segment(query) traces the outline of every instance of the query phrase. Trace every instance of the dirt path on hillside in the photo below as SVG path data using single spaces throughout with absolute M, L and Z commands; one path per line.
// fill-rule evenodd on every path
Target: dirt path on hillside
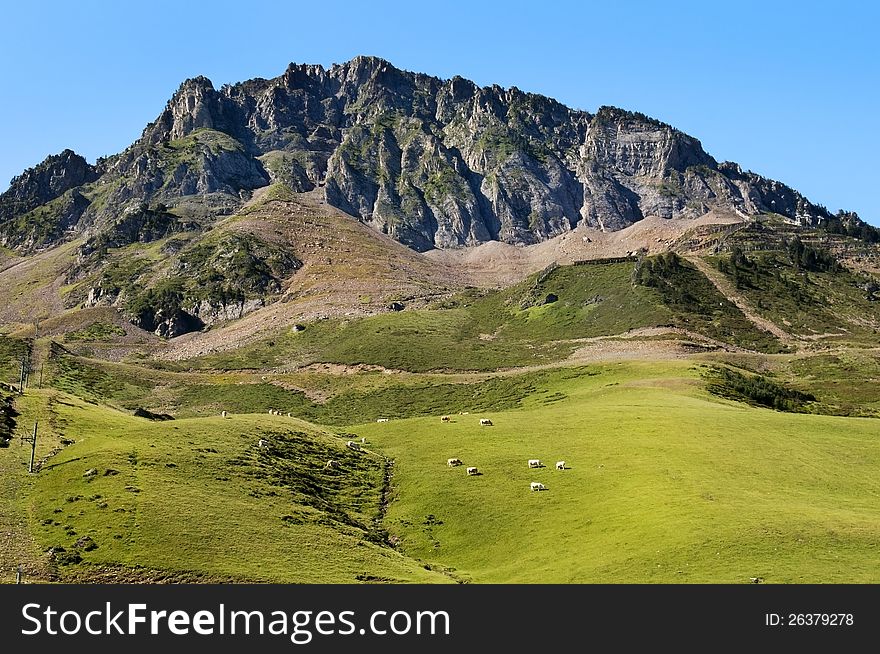
M 758 315 L 744 297 L 737 292 L 733 286 L 722 274 L 698 257 L 686 257 L 692 263 L 709 279 L 719 292 L 736 305 L 748 319 L 759 328 L 772 334 L 785 343 L 790 343 L 794 340 L 792 336 L 774 323 Z
M 561 367 L 571 367 L 594 363 L 629 360 L 653 361 L 688 358 L 711 351 L 747 353 L 752 351 L 681 328 L 673 327 L 644 327 L 613 335 L 562 340 L 554 342 L 561 345 L 568 344 L 577 346 L 567 358 L 552 362 L 504 368 L 495 371 L 438 369 L 417 373 L 370 364 L 315 363 L 302 367 L 295 366 L 264 371 L 276 375 L 303 373 L 316 373 L 345 376 L 376 372 L 388 375 L 417 378 L 433 375 L 443 376 L 446 383 L 473 383 L 485 380 L 495 375 L 507 376 Z M 323 402 L 329 395 L 305 390 L 297 385 L 274 377 L 270 382 L 282 387 L 303 392 L 312 399 Z

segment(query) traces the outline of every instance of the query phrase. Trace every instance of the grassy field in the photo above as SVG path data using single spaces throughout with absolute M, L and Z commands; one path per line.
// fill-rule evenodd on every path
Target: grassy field
M 26 475 L 26 449 L 14 441 L 0 452 L 4 498 L 1 520 L 17 535 L 1 561 L 6 572 L 23 559 L 27 570 L 41 579 L 139 581 L 646 582 L 745 582 L 756 576 L 771 582 L 876 582 L 880 531 L 880 449 L 876 420 L 783 413 L 717 398 L 707 393 L 704 376 L 710 364 L 692 360 L 611 363 L 498 375 L 392 375 L 368 371 L 348 376 L 335 388 L 322 378 L 323 402 L 263 381 L 241 384 L 243 373 L 153 373 L 159 393 L 176 394 L 185 412 L 202 416 L 155 423 L 61 389 L 31 390 L 16 402 L 19 432 L 40 420 L 39 474 Z M 270 388 L 285 394 L 269 401 L 336 428 L 255 411 Z M 136 366 L 107 363 L 104 373 L 124 389 Z M 474 478 L 444 463 L 453 455 L 484 472 Z M 366 438 L 366 453 L 354 454 L 343 445 L 352 434 Z M 779 360 L 775 380 L 808 357 Z M 321 374 L 281 375 L 303 384 Z M 528 470 L 528 458 L 541 458 L 548 467 Z M 530 481 L 546 483 L 547 492 L 529 492 Z M 300 405 L 284 407 L 280 400 L 300 397 Z M 340 462 L 338 470 L 323 469 L 329 458 Z M 480 417 L 491 417 L 494 427 L 479 427 Z M 221 405 L 234 413 L 227 419 L 218 416 Z M 566 460 L 569 469 L 555 471 L 556 460 Z M 108 380 L 100 378 L 88 388 L 103 388 Z
M 299 421 L 265 415 L 155 422 L 133 417 L 53 391 L 32 395 L 31 403 L 46 399 L 40 410 L 46 444 L 61 437 L 76 441 L 53 456 L 35 476 L 24 476 L 27 493 L 19 493 L 14 508 L 29 517 L 30 530 L 41 551 L 54 551 L 46 563 L 53 573 L 65 581 L 117 575 L 119 580 L 152 581 L 167 579 L 202 581 L 353 582 L 378 580 L 410 582 L 448 581 L 448 577 L 425 569 L 387 546 L 380 522 L 386 460 L 372 452 L 356 454 L 345 448 L 343 438 Z M 14 446 L 0 452 L 0 460 L 14 469 L 22 449 Z M 37 409 L 25 405 L 20 421 L 28 426 Z M 328 459 L 339 461 L 339 469 L 323 470 Z
M 549 406 L 536 401 L 517 411 L 458 416 L 448 425 L 433 417 L 351 427 L 396 460 L 395 501 L 389 506 L 388 525 L 408 555 L 455 569 L 455 574 L 477 582 L 748 582 L 750 577 L 762 577 L 768 582 L 878 582 L 880 526 L 880 442 L 874 420 L 787 414 L 713 399 L 702 390 L 689 363 L 662 363 L 607 366 L 601 374 L 558 383 L 568 397 Z M 481 469 L 483 476 L 467 477 L 463 468 L 447 468 L 446 459 L 455 456 Z M 535 470 L 526 468 L 527 459 L 540 458 L 548 467 Z M 529 492 L 530 481 L 546 483 L 547 492 Z M 494 427 L 479 427 L 479 417 L 491 417 Z M 552 464 L 565 459 L 568 469 L 556 472 Z

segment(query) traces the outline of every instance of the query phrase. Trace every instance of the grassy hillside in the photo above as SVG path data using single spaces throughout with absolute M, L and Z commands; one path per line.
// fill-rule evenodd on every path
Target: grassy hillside
M 52 548 L 48 566 L 63 580 L 89 579 L 114 574 L 138 581 L 157 579 L 321 582 L 394 581 L 445 581 L 446 577 L 428 571 L 388 547 L 379 522 L 387 463 L 381 455 L 367 451 L 357 454 L 345 448 L 343 438 L 301 422 L 266 415 L 152 422 L 52 392 L 46 394 L 52 401 L 41 409 L 46 439 L 63 436 L 76 442 L 62 449 L 44 465 L 37 476 L 22 482 L 29 486 L 27 502 L 34 537 L 42 549 Z M 323 470 L 329 459 L 339 461 L 339 469 Z M 19 447 L 0 452 L 0 457 L 14 457 Z M 27 421 L 36 415 L 26 406 L 21 419 Z
M 683 363 L 613 365 L 600 375 L 559 383 L 569 397 L 549 406 L 536 402 L 520 411 L 458 416 L 448 425 L 434 417 L 352 427 L 397 460 L 394 498 L 387 523 L 407 554 L 456 569 L 456 574 L 479 582 L 748 582 L 749 577 L 762 577 L 768 582 L 878 582 L 875 545 L 880 535 L 880 443 L 873 420 L 787 414 L 714 400 L 693 384 L 696 372 Z M 448 468 L 444 462 L 453 455 L 482 470 L 483 476 L 469 478 L 462 468 Z M 541 458 L 548 467 L 532 471 L 525 466 L 528 458 Z M 530 481 L 546 483 L 547 492 L 529 492 Z M 494 427 L 479 427 L 479 417 L 491 417 Z M 570 469 L 556 471 L 552 465 L 562 458 Z
M 738 291 L 761 316 L 774 322 L 788 332 L 798 337 L 877 346 L 880 339 L 880 303 L 867 288 L 871 283 L 871 278 L 842 268 L 830 267 L 814 260 L 812 264 L 793 259 L 786 251 L 757 251 L 734 256 L 727 254 L 708 258 L 710 262 L 730 279 Z M 813 249 L 821 257 L 825 250 Z
M 31 342 L 27 340 L 8 337 L 4 335 L 0 335 L 0 381 L 17 385 L 20 381 L 21 363 L 23 358 L 27 357 L 31 346 Z
M 880 535 L 880 512 L 875 501 L 880 477 L 880 445 L 874 420 L 783 413 L 717 398 L 706 392 L 705 368 L 687 360 L 612 363 L 510 374 L 395 374 L 366 370 L 348 375 L 316 370 L 276 374 L 176 372 L 84 360 L 58 351 L 53 357 L 51 383 L 66 390 L 31 390 L 16 402 L 20 429 L 40 420 L 39 474 L 27 476 L 25 449 L 15 441 L 0 453 L 4 479 L 3 524 L 14 524 L 15 544 L 2 555 L 6 570 L 24 558 L 30 574 L 63 580 L 316 581 L 640 582 L 645 581 L 742 582 L 757 575 L 769 581 L 877 581 L 874 545 Z M 149 397 L 177 402 L 178 415 L 206 416 L 159 422 L 136 418 L 102 403 L 151 405 Z M 785 357 L 763 372 L 782 384 L 798 366 L 815 365 L 814 372 L 836 368 L 806 356 Z M 346 425 L 336 432 L 293 418 L 266 415 L 265 404 L 329 424 Z M 475 478 L 444 464 L 455 455 L 484 473 Z M 345 449 L 346 431 L 368 439 L 361 456 Z M 770 359 L 754 354 L 739 356 L 743 367 Z M 529 471 L 527 458 L 542 458 L 549 467 Z M 529 481 L 545 482 L 547 492 L 530 493 Z M 391 495 L 382 494 L 392 460 Z M 556 472 L 551 465 L 562 458 L 570 469 Z M 339 470 L 323 470 L 330 458 L 341 462 Z M 479 417 L 491 417 L 494 427 L 479 427 Z M 855 361 L 867 375 L 869 355 Z M 879 400 L 865 388 L 864 402 Z M 383 497 L 392 499 L 383 519 Z
M 750 349 L 774 352 L 783 349 L 773 336 L 758 329 L 690 264 L 676 257 L 668 266 L 649 258 L 638 274 L 632 262 L 561 267 L 538 274 L 507 290 L 486 292 L 473 291 L 436 304 L 432 309 L 385 314 L 362 319 L 318 321 L 302 332 L 285 331 L 237 350 L 201 358 L 195 366 L 228 370 L 298 365 L 320 362 L 375 365 L 417 372 L 436 370 L 488 370 L 556 361 L 571 353 L 579 339 L 618 334 L 642 327 L 675 326 Z M 671 288 L 685 289 L 676 294 Z
M 173 362 L 149 358 L 159 341 L 131 327 L 111 308 L 71 311 L 0 336 L 0 380 L 17 382 L 19 359 L 30 350 L 44 382 L 14 399 L 15 426 L 3 420 L 0 433 L 19 435 L 39 420 L 38 474 L 27 475 L 27 449 L 14 437 L 0 454 L 0 567 L 7 573 L 21 562 L 31 579 L 68 581 L 473 582 L 745 582 L 759 576 L 770 582 L 878 582 L 876 545 L 880 536 L 880 441 L 874 417 L 880 413 L 876 299 L 858 276 L 803 248 L 787 260 L 785 250 L 709 258 L 754 309 L 748 317 L 693 264 L 672 254 L 631 261 L 548 268 L 507 289 L 438 295 L 422 309 L 305 322 L 305 330 L 275 329 L 237 349 Z M 756 326 L 755 311 L 793 335 L 776 337 Z M 139 406 L 177 419 L 154 422 L 131 415 Z M 479 477 L 445 465 L 450 456 L 481 468 Z M 313 258 L 305 263 L 316 285 L 324 272 Z M 354 436 L 367 438 L 362 454 L 344 447 Z M 538 457 L 548 466 L 530 471 L 525 460 Z M 548 491 L 530 492 L 530 481 L 544 482 Z

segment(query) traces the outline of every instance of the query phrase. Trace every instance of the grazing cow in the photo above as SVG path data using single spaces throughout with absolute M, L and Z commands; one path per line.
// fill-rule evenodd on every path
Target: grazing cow
M 557 461 L 555 465 L 556 470 L 565 470 L 566 466 L 565 461 Z
M 258 442 L 258 447 L 261 449 L 265 449 L 268 445 L 268 441 L 264 439 L 260 439 Z
M 337 461 L 333 460 L 328 460 L 324 468 L 326 470 L 339 468 L 339 464 Z
M 269 415 L 274 415 L 274 409 L 269 409 L 268 412 Z
M 227 416 L 227 411 L 223 410 L 221 413 L 221 417 L 226 418 Z
M 477 467 L 468 467 L 467 470 L 467 475 L 472 476 L 480 474 Z
M 531 482 L 530 487 L 531 491 L 539 491 L 546 490 L 546 486 L 544 484 L 537 482 Z
M 491 420 L 489 419 L 483 418 L 479 421 L 480 426 L 492 426 L 493 424 Z
M 293 415 L 289 412 L 285 415 L 289 418 L 293 417 L 291 416 Z
M 447 415 L 445 415 L 441 417 L 441 422 L 447 423 L 445 422 L 450 422 L 450 417 Z
M 366 439 L 367 438 L 363 437 L 360 439 L 362 444 L 366 444 Z
M 528 460 L 528 467 L 531 468 L 539 468 L 543 467 L 543 465 L 539 459 L 532 459 Z
M 361 449 L 359 444 L 354 441 L 349 440 L 348 442 L 347 440 L 346 446 L 351 449 L 357 451 Z
M 378 420 L 377 418 L 377 423 L 386 423 L 388 422 L 388 418 L 379 418 Z
M 453 467 L 462 465 L 462 461 L 458 458 L 451 458 L 447 460 L 447 464 L 449 467 Z

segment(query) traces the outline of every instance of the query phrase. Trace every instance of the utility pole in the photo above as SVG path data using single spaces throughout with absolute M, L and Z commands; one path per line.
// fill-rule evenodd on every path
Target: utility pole
M 26 365 L 25 361 L 25 357 L 23 356 L 21 361 L 20 374 L 19 394 L 23 394 L 25 381 L 25 369 Z
M 38 423 L 39 422 L 35 421 L 32 435 L 29 437 L 22 437 L 22 441 L 25 442 L 26 441 L 30 443 L 32 447 L 29 466 L 29 473 L 34 473 L 35 452 L 37 439 Z

